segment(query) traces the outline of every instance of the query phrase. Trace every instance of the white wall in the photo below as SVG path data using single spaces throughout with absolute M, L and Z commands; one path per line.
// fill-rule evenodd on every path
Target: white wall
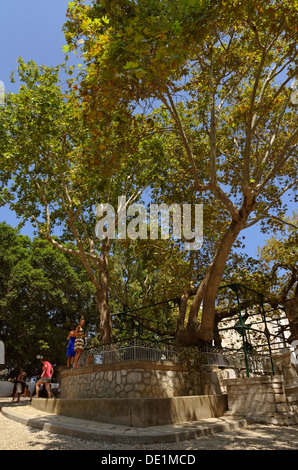
M 10 397 L 13 390 L 13 388 L 14 384 L 10 382 L 0 380 L 0 397 Z M 29 390 L 31 394 L 33 392 L 35 387 L 35 383 L 31 382 L 27 382 L 28 387 L 29 385 Z
M 0 380 L 0 397 L 7 397 L 11 396 L 11 394 L 13 390 L 13 383 L 6 381 L 4 381 Z
M 5 364 L 5 351 L 4 344 L 1 340 L 0 342 L 0 364 Z

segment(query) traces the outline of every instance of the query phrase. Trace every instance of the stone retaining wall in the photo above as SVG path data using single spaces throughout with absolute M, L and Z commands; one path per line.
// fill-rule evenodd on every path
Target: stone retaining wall
M 243 415 L 280 413 L 289 411 L 287 400 L 285 393 L 283 378 L 282 376 L 263 376 L 259 377 L 255 377 L 236 379 L 229 379 L 224 382 L 226 382 L 228 398 L 228 408 L 230 413 Z
M 33 399 L 32 404 L 35 408 L 46 407 L 48 412 L 111 423 L 141 427 L 162 425 L 222 416 L 227 409 L 227 396 L 222 394 L 215 394 L 200 396 L 189 396 L 194 394 L 189 378 L 186 366 L 170 362 L 139 360 L 126 361 L 85 366 L 75 369 L 67 369 L 60 372 L 61 393 L 58 400 L 47 400 Z
M 102 422 L 135 427 L 141 427 L 156 426 L 195 421 L 222 416 L 227 409 L 227 399 L 226 395 L 216 395 L 206 396 L 179 397 L 167 398 L 150 398 L 136 399 L 114 398 L 64 399 L 40 399 L 33 398 L 32 403 L 33 407 L 50 413 Z
M 149 398 L 156 397 L 161 398 L 182 396 L 191 394 L 191 387 L 189 383 L 185 366 L 168 362 L 131 360 L 113 363 L 101 364 L 81 367 L 77 369 L 66 370 L 61 372 L 61 389 L 60 398 L 66 398 Z

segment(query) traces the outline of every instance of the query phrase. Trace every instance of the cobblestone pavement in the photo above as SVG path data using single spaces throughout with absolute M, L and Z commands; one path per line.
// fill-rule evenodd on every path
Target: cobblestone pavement
M 114 444 L 97 441 L 90 441 L 53 433 L 24 425 L 7 418 L 0 412 L 0 450 L 80 450 L 117 451 L 136 451 L 143 450 L 149 452 L 158 450 L 175 452 L 181 450 L 191 454 L 192 451 L 209 450 L 298 450 L 298 425 L 288 426 L 260 425 L 250 425 L 240 429 L 227 432 L 176 443 L 164 443 L 145 445 L 134 445 Z M 0 408 L 3 406 L 22 406 L 22 404 L 10 403 L 11 399 L 5 398 L 0 398 Z

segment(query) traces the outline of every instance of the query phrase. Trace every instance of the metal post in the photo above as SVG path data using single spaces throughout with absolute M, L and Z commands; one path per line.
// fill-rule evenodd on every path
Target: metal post
M 266 335 L 269 350 L 271 366 L 273 375 L 275 375 L 275 371 L 274 364 L 272 357 L 272 353 L 270 341 L 270 333 L 268 328 L 267 325 L 266 317 L 264 307 L 263 297 L 264 296 L 260 295 L 261 301 L 262 314 L 265 327 L 265 337 Z
M 238 289 L 239 287 L 236 283 L 234 286 L 236 294 L 238 307 L 239 316 L 240 324 L 241 327 L 243 332 L 242 336 L 243 338 L 243 345 L 245 360 L 247 376 L 248 377 L 250 376 L 249 371 L 249 366 L 247 353 L 246 342 L 246 337 L 245 328 L 242 317 L 240 303 L 238 292 Z
M 133 359 L 137 359 L 136 348 L 137 348 L 136 339 L 135 337 L 133 340 Z

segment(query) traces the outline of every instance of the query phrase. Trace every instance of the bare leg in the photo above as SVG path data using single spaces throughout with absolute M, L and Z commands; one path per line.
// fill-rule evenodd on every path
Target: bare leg
M 36 384 L 36 397 L 39 398 L 39 396 L 40 384 L 43 382 L 40 381 L 39 380 Z
M 79 367 L 78 364 L 78 362 L 82 353 L 83 352 L 79 350 L 75 352 L 77 353 L 76 354 L 74 362 L 74 366 L 75 368 Z
M 77 350 L 76 353 L 74 361 L 74 367 L 76 368 L 77 367 L 78 357 L 79 352 Z
M 50 383 L 48 382 L 46 382 L 45 385 L 47 391 L 48 397 L 49 398 L 51 398 L 51 394 Z

